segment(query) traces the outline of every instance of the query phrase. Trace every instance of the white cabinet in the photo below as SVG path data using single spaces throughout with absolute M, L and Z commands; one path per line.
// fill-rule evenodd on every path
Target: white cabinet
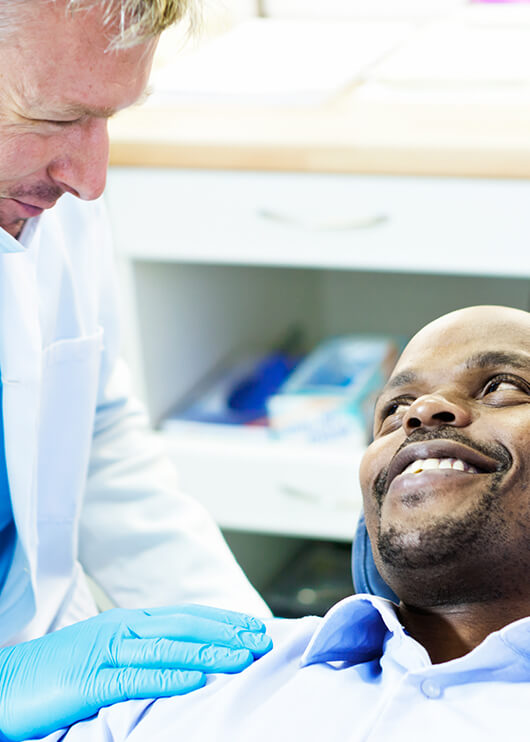
M 241 349 L 267 348 L 292 326 L 304 326 L 310 344 L 332 334 L 366 331 L 412 333 L 427 321 L 452 308 L 478 303 L 508 304 L 528 310 L 530 266 L 530 184 L 524 181 L 276 173 L 192 171 L 114 168 L 110 171 L 107 195 L 127 300 L 125 309 L 127 349 L 138 389 L 145 399 L 154 424 L 226 355 Z M 167 435 L 170 450 L 180 470 L 183 487 L 206 503 L 222 527 L 248 531 L 350 540 L 360 505 L 356 473 L 360 452 L 293 448 L 250 433 L 246 439 L 214 436 L 195 432 Z
M 529 228 L 529 184 L 525 181 L 311 174 L 189 171 L 117 168 L 110 170 L 108 193 L 120 252 L 133 260 L 221 265 L 268 266 L 482 276 L 518 276 L 530 274 Z

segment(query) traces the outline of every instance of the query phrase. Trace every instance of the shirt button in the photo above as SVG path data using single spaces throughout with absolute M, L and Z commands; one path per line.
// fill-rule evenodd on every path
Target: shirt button
M 440 698 L 443 692 L 441 687 L 437 683 L 430 679 L 427 679 L 422 682 L 420 687 L 422 692 L 427 698 L 434 699 Z

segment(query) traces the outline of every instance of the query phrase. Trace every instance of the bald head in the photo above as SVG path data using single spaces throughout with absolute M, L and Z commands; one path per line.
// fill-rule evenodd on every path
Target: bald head
M 512 341 L 516 344 L 519 350 L 530 353 L 530 313 L 514 308 L 498 306 L 474 306 L 455 311 L 438 318 L 424 327 L 411 339 L 395 369 L 393 376 L 414 359 L 420 363 L 432 353 L 442 353 L 464 343 L 480 344 L 484 348 L 497 346 L 505 350 Z
M 441 317 L 423 328 L 408 344 L 378 402 L 375 417 L 374 440 L 364 458 L 360 473 L 367 521 L 379 570 L 399 596 L 419 605 L 474 599 L 485 600 L 493 585 L 514 591 L 528 584 L 527 576 L 530 565 L 530 499 L 528 487 L 530 480 L 530 314 L 507 307 L 483 306 L 463 309 Z M 507 579 L 507 563 L 512 571 Z M 498 580 L 491 579 L 497 569 Z

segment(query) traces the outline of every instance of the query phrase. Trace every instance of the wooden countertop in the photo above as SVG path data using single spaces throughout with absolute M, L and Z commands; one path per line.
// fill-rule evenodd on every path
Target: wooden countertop
M 530 102 L 526 95 L 499 103 L 485 97 L 475 102 L 423 100 L 421 96 L 386 96 L 380 91 L 357 90 L 322 108 L 277 109 L 229 108 L 216 106 L 155 108 L 149 105 L 124 112 L 111 122 L 111 165 L 214 169 L 328 172 L 524 178 L 530 176 Z

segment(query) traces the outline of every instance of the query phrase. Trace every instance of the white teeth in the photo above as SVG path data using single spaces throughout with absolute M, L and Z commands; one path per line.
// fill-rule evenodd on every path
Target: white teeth
M 459 471 L 465 471 L 471 473 L 478 473 L 477 469 L 471 465 L 459 459 L 451 458 L 438 459 L 436 458 L 430 458 L 428 459 L 420 459 L 416 460 L 407 466 L 402 473 L 404 474 L 413 473 L 419 473 L 423 471 L 439 469 L 451 469 Z

